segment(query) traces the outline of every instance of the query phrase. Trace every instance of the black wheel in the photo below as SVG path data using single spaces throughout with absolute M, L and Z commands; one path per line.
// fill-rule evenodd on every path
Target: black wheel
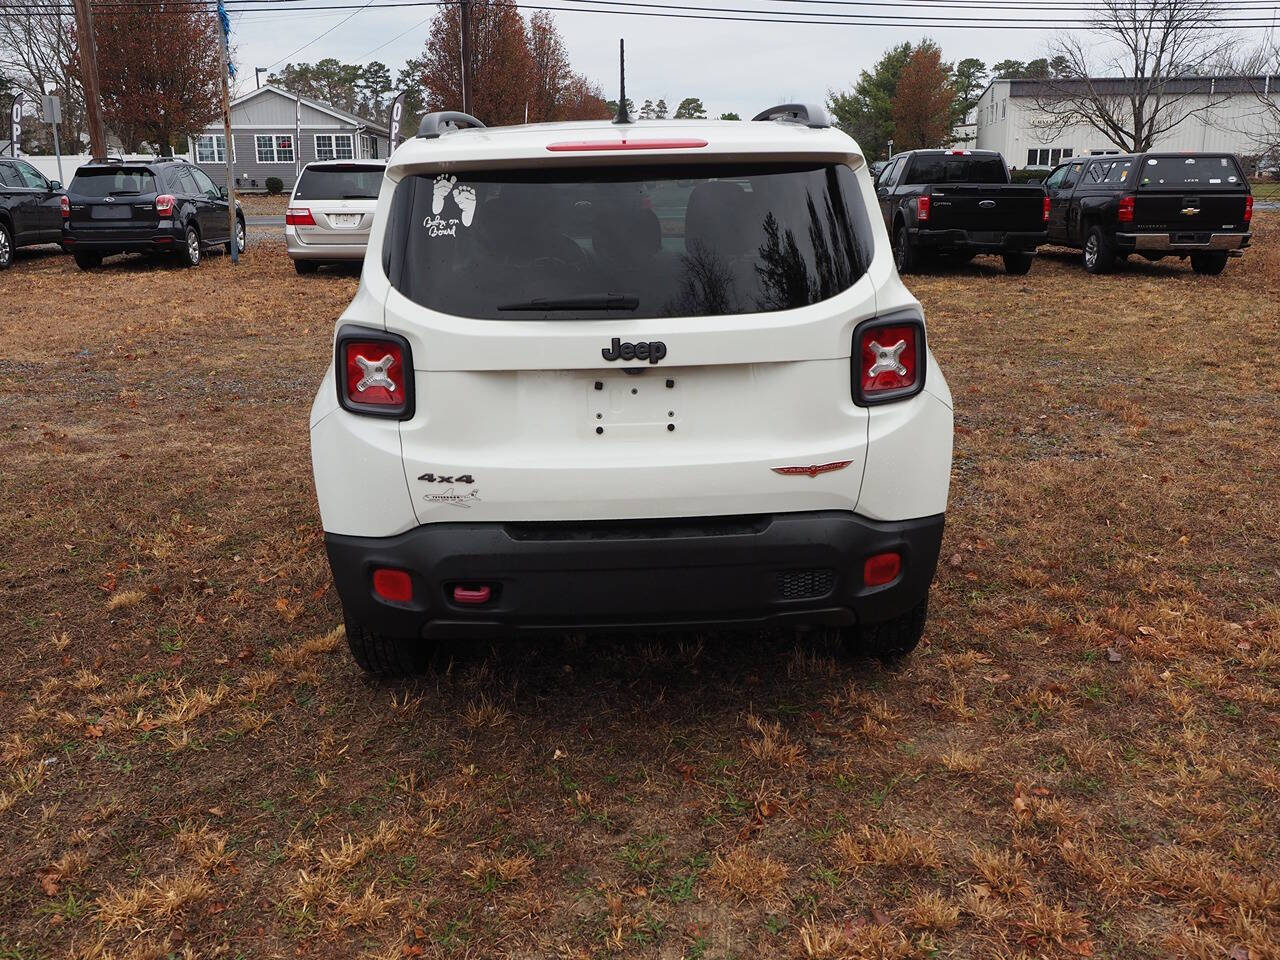
M 887 661 L 899 660 L 911 653 L 922 638 L 927 617 L 928 595 L 917 606 L 896 618 L 878 623 L 864 624 L 847 631 L 846 641 L 851 653 L 873 657 Z
M 1092 274 L 1103 274 L 1109 272 L 1114 264 L 1115 252 L 1102 230 L 1099 226 L 1093 226 L 1086 237 L 1083 249 L 1083 260 L 1086 270 Z
M 1192 253 L 1190 259 L 1193 270 L 1198 274 L 1216 276 L 1223 272 L 1227 264 L 1228 256 L 1226 252 L 1214 251 L 1216 252 Z
M 318 265 L 315 261 L 301 260 L 295 260 L 294 264 L 297 274 L 304 275 L 315 273 L 318 269 Z
M 345 618 L 347 639 L 353 658 L 363 671 L 371 675 L 389 678 L 407 676 L 425 672 L 429 665 L 434 648 L 430 641 L 393 638 L 377 635 L 349 618 Z
M 0 270 L 6 269 L 11 265 L 13 256 L 14 244 L 10 228 L 5 223 L 0 223 Z
M 1003 256 L 1004 269 L 1008 275 L 1025 275 L 1030 272 L 1034 258 L 1033 254 L 1026 252 L 1005 252 Z
M 82 270 L 87 270 L 101 265 L 103 258 L 102 253 L 86 252 L 74 252 L 74 259 L 78 267 Z
M 192 267 L 198 266 L 201 260 L 201 245 L 199 233 L 194 226 L 188 225 L 185 232 L 185 245 L 183 253 L 183 261 L 185 265 Z
M 911 273 L 919 266 L 919 256 L 904 224 L 899 224 L 895 231 L 892 245 L 895 262 L 899 274 Z
M 234 241 L 237 254 L 243 254 L 246 247 L 246 233 L 245 222 L 241 217 L 237 216 L 233 241 L 229 241 L 225 246 L 226 254 L 232 253 L 232 244 Z

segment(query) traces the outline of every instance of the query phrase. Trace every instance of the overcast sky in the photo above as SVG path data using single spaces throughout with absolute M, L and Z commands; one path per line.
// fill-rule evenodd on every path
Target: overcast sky
M 1005 58 L 1027 60 L 1043 55 L 1049 35 L 1043 32 L 1004 30 L 914 28 L 726 22 L 555 12 L 574 67 L 600 83 L 607 99 L 617 97 L 617 39 L 627 39 L 628 93 L 637 106 L 647 99 L 665 98 L 671 111 L 686 96 L 700 96 L 711 117 L 730 110 L 745 116 L 775 103 L 824 101 L 829 89 L 846 89 L 891 45 L 929 35 L 940 44 L 948 61 L 976 55 L 989 65 Z M 294 62 L 311 62 L 323 58 L 382 60 L 396 73 L 406 59 L 422 51 L 430 21 L 410 29 L 432 13 L 431 7 L 363 11 L 290 59 Z M 240 75 L 240 93 L 253 89 L 253 66 L 268 66 L 340 21 L 352 11 L 335 14 L 246 14 L 232 22 Z M 752 7 L 748 0 L 681 0 L 713 6 Z M 364 58 L 373 48 L 408 29 L 404 36 Z

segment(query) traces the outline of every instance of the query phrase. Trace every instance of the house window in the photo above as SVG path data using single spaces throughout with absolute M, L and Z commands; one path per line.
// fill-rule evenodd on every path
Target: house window
M 1005 119 L 1006 115 L 1007 107 L 1007 100 L 1001 102 L 1001 119 Z
M 354 158 L 353 134 L 316 134 L 315 139 L 315 151 L 317 160 L 348 160 Z
M 255 138 L 257 162 L 261 164 L 274 163 L 294 163 L 294 144 L 292 135 L 257 135 Z
M 360 135 L 361 153 L 361 159 L 375 159 L 378 157 L 377 148 L 377 141 L 375 137 L 365 134 Z
M 195 138 L 194 142 L 196 163 L 224 163 L 226 159 L 226 140 L 224 134 L 205 134 Z

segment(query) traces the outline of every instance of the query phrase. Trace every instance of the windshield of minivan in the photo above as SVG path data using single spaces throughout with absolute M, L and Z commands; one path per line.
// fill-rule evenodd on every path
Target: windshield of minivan
M 1147 156 L 1142 162 L 1140 186 L 1149 189 L 1170 188 L 1203 191 L 1238 189 L 1245 183 L 1234 157 L 1228 155 L 1200 156 L 1166 156 Z
M 998 156 L 974 156 L 943 154 L 917 154 L 911 161 L 904 183 L 917 184 L 956 183 L 974 183 L 1003 184 L 1008 183 L 1008 175 L 1002 158 Z
M 393 204 L 386 265 L 393 284 L 410 299 L 433 310 L 476 319 L 576 319 L 712 315 L 781 310 L 809 305 L 841 293 L 864 275 L 872 252 L 869 225 L 854 172 L 846 166 L 809 163 L 566 168 L 409 176 L 398 186 Z
M 339 167 L 309 167 L 304 170 L 293 197 L 300 200 L 345 199 L 376 199 L 383 179 L 384 169 L 381 165 L 375 166 L 350 165 Z
M 117 195 L 152 194 L 157 192 L 155 176 L 149 169 L 112 167 L 94 168 L 81 167 L 76 173 L 68 190 L 71 194 L 89 198 L 98 198 Z

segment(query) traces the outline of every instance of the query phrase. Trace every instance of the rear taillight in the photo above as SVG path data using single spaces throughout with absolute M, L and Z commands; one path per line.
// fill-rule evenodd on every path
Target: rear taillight
M 336 344 L 335 367 L 339 400 L 342 407 L 354 413 L 400 419 L 409 419 L 413 412 L 413 370 L 409 344 L 405 339 L 396 335 L 354 326 L 345 326 L 340 329 Z
M 413 600 L 413 592 L 412 579 L 409 573 L 403 570 L 392 568 L 376 568 L 372 575 L 372 582 L 375 593 L 383 599 L 396 603 L 408 604 Z
M 70 215 L 70 210 L 69 199 L 63 194 L 60 198 L 60 205 L 61 215 L 64 220 L 69 219 Z
M 928 221 L 930 213 L 930 209 L 931 201 L 929 195 L 921 195 L 917 201 L 917 220 L 921 222 Z
M 286 225 L 305 226 L 316 226 L 315 221 L 309 208 L 301 207 L 291 207 L 286 209 L 285 217 L 286 219 Z
M 1131 196 L 1125 196 L 1120 199 L 1117 211 L 1117 222 L 1130 223 L 1134 220 L 1135 197 Z
M 1042 220 L 1047 223 L 1050 217 L 1050 198 L 1046 195 L 1043 199 L 1042 212 Z
M 1244 216 L 1244 224 L 1250 224 L 1253 210 L 1254 199 L 1252 195 L 1246 197 Z M 65 197 L 64 200 L 65 205 Z
M 915 315 L 897 316 L 866 321 L 855 330 L 852 351 L 855 403 L 869 405 L 903 399 L 915 395 L 923 388 L 925 376 L 926 349 L 924 322 Z
M 173 213 L 176 201 L 174 195 L 157 195 L 155 202 L 155 207 L 157 215 L 161 217 L 171 217 Z

